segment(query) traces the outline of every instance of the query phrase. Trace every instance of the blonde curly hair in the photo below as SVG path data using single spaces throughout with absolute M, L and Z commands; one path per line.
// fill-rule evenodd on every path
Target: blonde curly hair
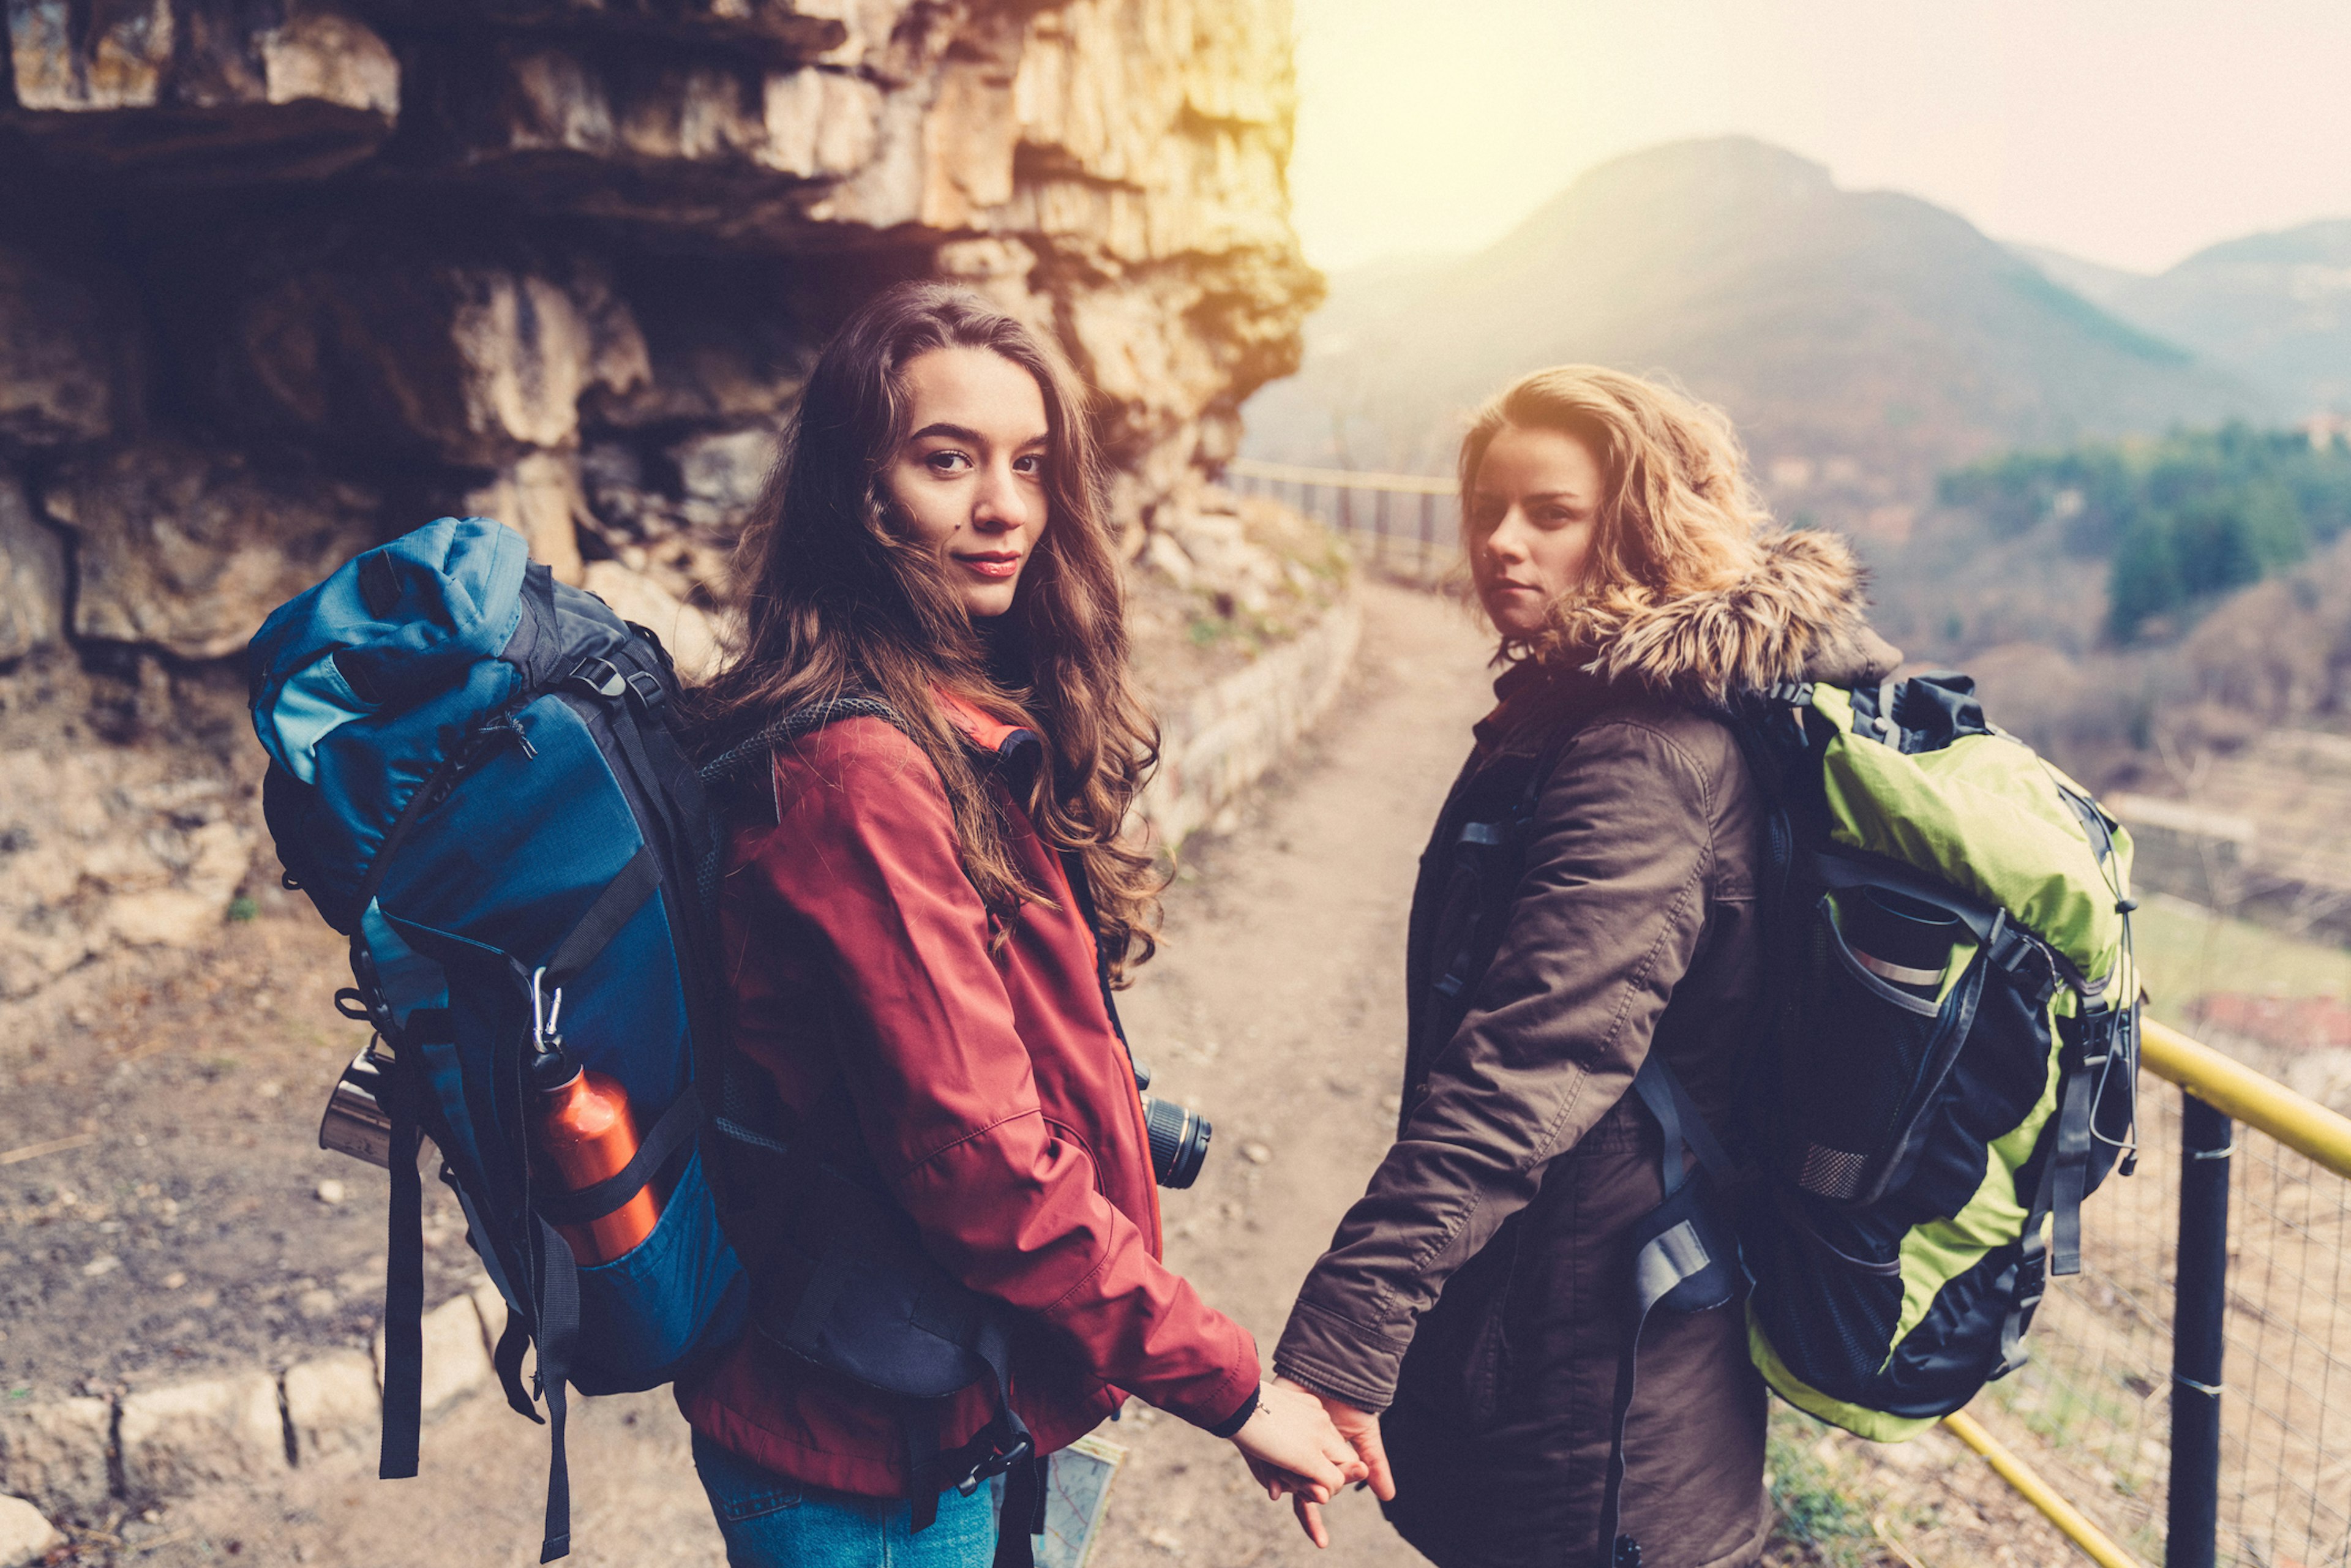
M 1503 637 L 1503 656 L 1545 658 L 1573 648 L 1600 655 L 1623 630 L 1677 600 L 1725 591 L 1755 575 L 1766 556 L 1764 537 L 1775 526 L 1748 476 L 1743 450 L 1725 414 L 1667 384 L 1597 366 L 1567 365 L 1530 372 L 1479 408 L 1460 445 L 1458 475 L 1464 522 L 1476 518 L 1473 489 L 1489 444 L 1506 428 L 1555 431 L 1588 444 L 1604 475 L 1601 507 L 1582 581 L 1552 604 L 1544 630 L 1526 637 Z M 1473 522 L 1464 542 L 1473 581 L 1482 592 L 1490 566 Z

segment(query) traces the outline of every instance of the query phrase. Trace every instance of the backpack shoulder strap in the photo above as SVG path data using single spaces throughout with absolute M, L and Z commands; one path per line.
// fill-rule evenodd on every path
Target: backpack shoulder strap
M 1729 1161 L 1676 1077 L 1653 1050 L 1635 1076 L 1633 1088 L 1664 1131 L 1664 1202 L 1635 1224 L 1631 1234 L 1634 1282 L 1627 1333 L 1620 1358 L 1611 1416 L 1611 1438 L 1594 1568 L 1640 1568 L 1642 1554 L 1637 1540 L 1621 1531 L 1622 1492 L 1625 1469 L 1625 1435 L 1637 1378 L 1637 1355 L 1646 1327 L 1656 1310 L 1685 1314 L 1718 1309 L 1739 1299 L 1740 1278 L 1737 1239 L 1710 1203 L 1707 1183 L 1688 1181 L 1682 1155 L 1685 1145 L 1698 1155 L 1704 1173 L 1719 1180 L 1729 1177 Z
M 912 735 L 906 721 L 894 708 L 878 697 L 851 694 L 797 707 L 703 765 L 696 770 L 706 784 L 723 785 L 739 780 L 780 746 L 787 745 L 839 720 L 862 716 L 877 718 Z
M 1737 1168 L 1681 1083 L 1660 1056 L 1652 1049 L 1635 1077 L 1633 1088 L 1662 1130 L 1665 1141 L 1663 1178 L 1666 1196 L 1673 1196 L 1687 1176 L 1681 1156 L 1684 1147 L 1698 1156 L 1701 1168 L 1719 1182 L 1729 1183 L 1737 1179 Z

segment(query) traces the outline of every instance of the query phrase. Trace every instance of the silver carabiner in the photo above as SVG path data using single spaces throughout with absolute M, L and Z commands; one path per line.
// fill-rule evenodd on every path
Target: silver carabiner
M 560 1040 L 557 1030 L 562 1000 L 562 987 L 554 988 L 550 1002 L 542 985 L 548 968 L 542 965 L 531 976 L 531 992 L 534 1018 L 534 1038 L 543 1051 Z

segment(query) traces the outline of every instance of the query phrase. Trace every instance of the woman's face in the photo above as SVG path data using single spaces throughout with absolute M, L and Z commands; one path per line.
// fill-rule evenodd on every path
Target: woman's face
M 999 617 L 1011 607 L 1022 570 L 1050 519 L 1046 486 L 1049 427 L 1042 390 L 1027 370 L 988 349 L 958 346 L 929 350 L 908 361 L 901 373 L 909 404 L 908 434 L 883 474 L 884 486 L 916 538 L 940 549 L 956 595 L 974 619 Z
M 1506 425 L 1495 435 L 1479 463 L 1471 489 L 1469 517 L 1474 580 L 1489 618 L 1506 636 L 1529 637 L 1542 630 L 1551 603 L 1580 583 L 1599 516 L 1604 476 L 1598 457 L 1583 439 L 1563 432 Z

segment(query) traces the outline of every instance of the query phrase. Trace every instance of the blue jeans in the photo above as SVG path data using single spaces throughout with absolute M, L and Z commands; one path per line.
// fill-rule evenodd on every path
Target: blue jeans
M 874 1499 L 823 1490 L 773 1474 L 730 1452 L 696 1432 L 692 1440 L 693 1457 L 726 1543 L 730 1568 L 990 1568 L 998 1536 L 990 1488 L 982 1487 L 967 1498 L 952 1490 L 941 1494 L 935 1522 L 917 1534 L 911 1530 L 911 1505 L 904 1500 Z

